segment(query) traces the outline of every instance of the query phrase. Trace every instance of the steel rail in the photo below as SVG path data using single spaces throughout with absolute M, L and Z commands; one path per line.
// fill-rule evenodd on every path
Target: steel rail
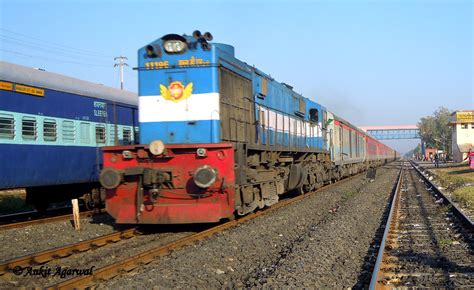
M 371 280 L 369 287 L 370 290 L 374 290 L 376 287 L 380 273 L 380 268 L 382 264 L 383 257 L 385 248 L 385 243 L 389 234 L 391 224 L 397 202 L 398 197 L 400 193 L 401 186 L 403 177 L 403 170 L 404 162 L 402 162 L 398 178 L 397 183 L 390 206 L 390 210 L 385 227 L 384 233 L 382 239 L 377 256 L 376 262 L 374 268 L 372 275 Z
M 345 178 L 337 182 L 329 184 L 309 193 L 283 200 L 276 204 L 270 207 L 245 216 L 238 219 L 227 222 L 197 233 L 167 244 L 153 248 L 125 259 L 117 261 L 110 265 L 96 269 L 90 276 L 78 276 L 51 286 L 47 289 L 62 289 L 85 288 L 93 285 L 100 280 L 109 280 L 125 271 L 128 272 L 144 264 L 148 264 L 157 258 L 164 256 L 170 252 L 204 239 L 218 233 L 244 223 L 255 218 L 277 210 L 288 205 L 305 199 L 323 190 L 327 190 L 335 186 L 341 185 L 366 173 L 364 172 Z
M 18 228 L 27 227 L 25 226 L 44 224 L 58 221 L 69 220 L 67 219 L 72 220 L 74 215 L 70 214 L 64 214 L 66 215 L 62 215 L 30 220 L 18 222 L 2 224 L 0 224 L 0 231 Z M 80 215 L 81 218 L 95 216 L 93 215 L 101 214 L 105 212 L 104 210 L 96 211 L 92 210 L 92 211 L 81 212 Z
M 432 182 L 429 179 L 415 164 L 414 162 L 410 160 L 410 163 L 412 166 L 423 179 L 427 185 L 428 184 L 430 186 L 432 191 L 433 191 L 442 198 L 444 203 L 448 204 L 452 207 L 453 213 L 459 217 L 463 223 L 472 228 L 474 228 L 474 224 L 473 222 L 451 199 L 444 193 Z
M 18 222 L 30 220 L 31 218 L 35 218 L 50 217 L 58 215 L 67 213 L 72 211 L 72 206 L 64 206 L 45 210 L 43 212 L 35 210 L 26 211 L 7 214 L 0 215 L 0 224 L 8 224 L 14 221 Z
M 391 203 L 390 213 L 385 226 L 385 229 L 380 246 L 370 284 L 369 289 L 373 290 L 381 287 L 378 283 L 380 279 L 382 272 L 380 268 L 383 262 L 383 257 L 385 253 L 385 243 L 388 237 L 390 229 L 390 226 L 393 221 L 394 216 L 393 213 L 397 205 L 400 194 L 401 184 L 403 181 L 402 172 L 403 168 L 400 174 L 400 178 L 398 182 L 396 191 L 392 200 Z M 473 228 L 472 220 L 463 213 L 442 191 L 438 189 L 420 169 L 411 161 L 409 161 L 409 165 L 414 168 L 418 175 L 421 176 L 425 183 L 427 185 L 432 188 L 430 190 L 441 197 L 445 205 L 449 205 L 453 213 L 459 217 L 461 221 L 469 227 Z
M 52 260 L 69 256 L 75 253 L 86 251 L 96 247 L 101 247 L 109 243 L 114 243 L 124 239 L 128 239 L 137 234 L 136 229 L 132 228 L 91 239 L 77 243 L 56 248 L 24 256 L 19 258 L 16 258 L 0 263 L 0 276 L 5 274 L 17 267 L 25 267 L 48 262 Z

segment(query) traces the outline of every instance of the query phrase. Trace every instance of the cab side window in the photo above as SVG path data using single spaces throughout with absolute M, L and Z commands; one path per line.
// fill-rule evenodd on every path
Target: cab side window
M 313 122 L 317 123 L 319 120 L 318 111 L 319 110 L 315 108 L 311 108 L 309 111 L 309 118 L 311 122 Z

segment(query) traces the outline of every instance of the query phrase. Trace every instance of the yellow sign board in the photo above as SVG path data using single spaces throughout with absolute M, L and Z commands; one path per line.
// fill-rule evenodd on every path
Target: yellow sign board
M 469 123 L 474 122 L 474 113 L 472 112 L 457 112 L 456 115 L 456 119 L 457 123 Z
M 0 81 L 0 89 L 3 90 L 7 90 L 12 91 L 13 89 L 13 85 L 12 83 Z
M 15 85 L 15 91 L 18 92 L 32 95 L 44 97 L 44 90 L 42 89 L 37 88 L 28 86 L 20 85 L 16 84 L 18 85 Z

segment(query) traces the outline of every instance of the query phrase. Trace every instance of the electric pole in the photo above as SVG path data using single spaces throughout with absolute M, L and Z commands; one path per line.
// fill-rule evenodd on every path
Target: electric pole
M 121 56 L 113 58 L 115 59 L 113 60 L 117 61 L 119 62 L 115 64 L 114 67 L 119 67 L 120 71 L 120 75 L 121 89 L 122 91 L 124 88 L 124 84 L 123 71 L 123 67 L 128 65 L 128 64 L 124 62 L 129 59 L 128 58 L 124 56 Z

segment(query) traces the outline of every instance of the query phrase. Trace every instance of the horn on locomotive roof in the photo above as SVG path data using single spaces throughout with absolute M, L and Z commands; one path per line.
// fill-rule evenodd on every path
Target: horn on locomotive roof
M 205 32 L 203 36 L 203 38 L 207 41 L 212 41 L 213 39 L 213 37 L 211 33 L 209 32 Z
M 202 37 L 200 36 L 202 36 L 200 31 L 199 30 L 195 30 L 193 33 L 193 37 L 197 40 L 198 39 Z

